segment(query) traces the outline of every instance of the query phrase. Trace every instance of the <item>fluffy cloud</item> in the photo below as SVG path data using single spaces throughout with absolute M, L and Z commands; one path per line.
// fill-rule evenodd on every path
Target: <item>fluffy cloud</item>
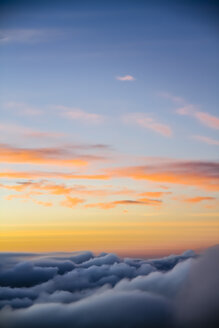
M 202 255 L 197 262 L 195 261 L 189 273 L 188 277 L 185 281 L 183 287 L 178 294 L 176 301 L 176 321 L 181 323 L 182 327 L 189 327 L 187 328 L 198 327 L 215 328 L 219 326 L 219 315 L 218 311 L 219 305 L 219 246 L 215 246 L 207 250 L 203 257 Z
M 4 270 L 0 273 L 0 286 L 21 287 L 28 287 L 32 285 L 33 284 L 37 284 L 48 280 L 52 278 L 57 272 L 57 268 L 56 267 L 40 268 L 42 267 L 33 266 L 32 263 L 26 262 L 22 262 L 17 264 L 12 269 Z
M 180 255 L 173 255 L 159 259 L 153 259 L 121 258 L 113 254 L 102 253 L 96 256 L 89 252 L 40 254 L 1 254 L 0 307 L 0 322 L 2 327 L 70 327 L 152 327 L 184 328 L 189 327 L 217 327 L 218 322 L 217 309 L 219 302 L 218 284 L 219 270 L 218 262 L 219 246 L 209 250 L 201 256 L 196 256 L 191 250 Z

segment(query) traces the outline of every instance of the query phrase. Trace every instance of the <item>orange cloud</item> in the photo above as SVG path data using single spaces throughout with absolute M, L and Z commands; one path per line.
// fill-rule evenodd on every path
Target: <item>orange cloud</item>
M 80 198 L 75 197 L 75 198 L 68 196 L 67 195 L 66 200 L 62 201 L 60 204 L 63 206 L 67 207 L 72 208 L 79 204 L 84 202 L 84 200 Z
M 76 185 L 69 187 L 64 184 L 60 184 L 50 183 L 48 181 L 42 180 L 44 181 L 36 182 L 24 182 L 14 185 L 12 185 L 0 184 L 0 188 L 8 189 L 13 191 L 22 192 L 28 190 L 40 190 L 40 194 L 43 194 L 44 191 L 46 194 L 55 195 L 67 195 L 76 193 L 77 194 L 96 196 L 102 197 L 103 196 L 118 195 L 137 194 L 134 190 L 126 188 L 121 189 L 117 190 L 113 190 L 108 188 L 102 189 L 89 188 L 89 187 L 81 185 Z
M 108 202 L 104 202 L 89 204 L 85 205 L 85 207 L 89 208 L 98 207 L 102 209 L 110 209 L 114 208 L 119 205 L 149 205 L 156 206 L 161 205 L 162 201 L 160 200 L 151 199 L 141 198 L 143 199 L 135 200 L 123 200 Z
M 116 177 L 130 178 L 136 180 L 147 180 L 159 183 L 167 183 L 194 186 L 207 190 L 215 191 L 219 190 L 219 163 L 215 162 L 189 161 L 166 160 L 159 163 L 154 162 L 154 165 L 148 164 L 150 165 L 131 167 L 123 167 L 112 169 L 106 170 L 106 173 L 115 178 Z
M 112 195 L 118 195 L 135 194 L 137 193 L 133 190 L 126 188 L 121 189 L 117 190 L 113 190 L 109 187 L 100 189 L 90 188 L 86 186 L 81 185 L 67 186 L 64 184 L 60 184 L 50 183 L 45 180 L 38 182 L 22 182 L 16 185 L 12 185 L 0 184 L 0 188 L 2 188 L 15 191 L 21 194 L 14 194 L 6 196 L 6 200 L 11 200 L 15 198 L 26 200 L 31 200 L 38 204 L 46 206 L 50 206 L 53 205 L 45 202 L 41 202 L 41 203 L 37 200 L 32 198 L 32 196 L 47 195 L 64 196 L 65 200 L 60 203 L 63 206 L 71 207 L 75 206 L 83 200 L 80 198 L 72 198 L 72 195 L 76 194 L 77 195 L 81 195 L 101 197 L 106 197 Z
M 41 205 L 46 207 L 50 207 L 54 204 L 51 202 L 47 202 L 34 200 L 35 203 L 39 205 Z
M 68 173 L 58 172 L 52 172 L 32 171 L 7 171 L 3 172 L 0 172 L 0 178 L 4 178 L 15 179 L 15 178 L 20 179 L 27 179 L 48 178 L 55 178 L 68 179 L 97 180 L 105 180 L 110 179 L 110 176 L 105 174 L 96 174 L 84 175 Z
M 163 183 L 193 186 L 206 190 L 216 191 L 219 190 L 219 163 L 211 161 L 191 161 L 168 159 L 159 159 L 148 160 L 148 165 L 124 167 L 108 168 L 103 170 L 98 174 L 84 174 L 84 175 L 60 172 L 41 172 L 37 171 L 27 172 L 12 171 L 0 172 L 0 178 L 9 178 L 13 179 L 18 178 L 25 179 L 48 178 L 76 179 L 95 180 L 100 180 L 115 179 L 128 178 L 136 180 L 146 180 L 158 183 L 161 188 Z M 152 197 L 157 196 L 151 194 Z M 149 195 L 145 195 L 150 197 Z
M 71 148 L 58 147 L 60 148 L 31 148 L 33 149 L 25 148 L 20 148 L 7 145 L 3 144 L 0 144 L 0 163 L 18 163 L 47 165 L 70 166 L 82 166 L 87 165 L 90 161 L 104 159 L 100 156 L 90 155 L 78 155 L 73 153 Z
M 170 137 L 172 135 L 172 131 L 170 127 L 168 125 L 161 123 L 157 121 L 153 118 L 143 113 L 131 113 L 133 114 L 129 114 L 124 117 L 124 120 L 129 123 L 134 123 L 144 128 L 146 128 L 154 131 L 166 137 Z
M 150 197 L 158 197 L 158 198 L 163 196 L 166 195 L 171 194 L 171 192 L 143 192 L 145 193 L 141 193 L 140 196 L 145 197 L 143 196 Z
M 182 199 L 186 202 L 191 203 L 199 203 L 203 201 L 211 201 L 217 199 L 214 197 L 206 197 L 197 196 L 197 197 L 190 198 L 186 198 Z

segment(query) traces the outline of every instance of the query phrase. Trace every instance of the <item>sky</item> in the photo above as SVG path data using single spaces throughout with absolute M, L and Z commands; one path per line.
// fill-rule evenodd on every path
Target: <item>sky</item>
M 1 65 L 0 94 L 0 236 L 0 250 L 29 252 L 48 251 L 79 251 L 90 250 L 97 253 L 103 251 L 133 256 L 161 255 L 180 252 L 186 249 L 202 250 L 219 242 L 219 206 L 218 202 L 219 174 L 218 152 L 219 148 L 219 112 L 218 108 L 219 62 L 219 44 L 218 7 L 216 1 L 181 1 L 177 2 L 139 1 L 70 1 L 1 1 L 0 46 Z

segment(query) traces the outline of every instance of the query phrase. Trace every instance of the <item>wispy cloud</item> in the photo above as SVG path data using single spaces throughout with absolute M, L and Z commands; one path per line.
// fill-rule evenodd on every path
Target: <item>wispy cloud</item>
M 106 174 L 76 174 L 72 173 L 56 172 L 36 171 L 4 171 L 0 172 L 0 178 L 17 179 L 32 179 L 51 178 L 65 179 L 69 180 L 73 179 L 82 180 L 106 180 L 110 179 L 110 176 Z
M 172 192 L 165 192 L 157 191 L 155 192 L 146 192 L 139 194 L 143 197 L 161 197 L 167 195 L 172 194 Z
M 214 145 L 219 146 L 219 140 L 218 140 L 205 136 L 194 135 L 193 137 L 192 135 L 192 138 L 204 143 L 211 145 Z
M 159 161 L 153 163 L 149 163 L 142 166 L 136 166 L 122 167 L 110 169 L 105 170 L 105 173 L 110 175 L 111 177 L 124 178 L 130 178 L 136 180 L 145 180 L 152 181 L 158 183 L 166 183 L 183 185 L 194 186 L 206 190 L 216 191 L 219 190 L 219 163 L 215 162 L 199 161 L 185 161 L 166 159 L 163 162 L 160 158 Z
M 61 110 L 60 115 L 61 116 L 69 119 L 83 121 L 81 122 L 96 124 L 102 123 L 104 120 L 104 116 L 103 116 L 99 114 L 87 112 L 81 109 L 77 108 L 73 108 L 65 106 L 53 106 L 53 108 L 60 110 Z
M 195 117 L 203 124 L 213 129 L 219 129 L 219 118 L 208 113 L 199 111 L 196 111 L 194 114 Z
M 124 121 L 128 123 L 134 123 L 140 126 L 141 127 L 151 130 L 166 137 L 170 137 L 172 134 L 172 129 L 166 124 L 161 123 L 157 121 L 153 118 L 146 114 L 142 113 L 132 113 L 125 116 L 124 117 Z
M 54 204 L 52 202 L 48 202 L 36 200 L 32 200 L 38 205 L 40 205 L 46 207 L 50 207 Z
M 197 120 L 204 125 L 213 129 L 219 129 L 219 118 L 210 114 L 209 113 L 200 111 L 196 106 L 192 105 L 187 105 L 182 107 L 181 107 L 176 110 L 177 114 L 181 115 L 185 115 L 193 117 Z
M 84 202 L 84 200 L 80 198 L 67 196 L 66 199 L 67 200 L 62 201 L 60 204 L 63 206 L 71 208 L 75 207 L 75 206 Z
M 163 160 L 159 158 L 152 161 L 149 157 L 149 161 L 145 157 L 144 164 L 140 166 L 126 166 L 102 168 L 101 170 L 94 169 L 92 172 L 83 172 L 82 174 L 77 172 L 67 172 L 27 171 L 17 171 L 7 170 L 0 172 L 0 178 L 16 179 L 51 179 L 56 178 L 69 180 L 73 179 L 82 180 L 98 180 L 121 179 L 145 180 L 154 182 L 161 188 L 162 184 L 194 186 L 200 189 L 214 191 L 219 190 L 219 163 L 215 161 L 196 161 L 168 159 L 166 158 Z M 162 194 L 156 194 L 156 192 L 146 192 L 138 195 L 142 197 L 158 197 Z M 68 158 L 64 157 L 59 163 L 60 165 L 67 166 L 65 160 L 66 158 L 68 164 Z M 92 160 L 98 160 L 98 157 L 93 159 L 88 157 L 86 163 L 91 163 Z M 44 164 L 52 159 L 47 157 L 42 160 Z M 76 158 L 86 161 L 86 157 L 77 156 Z M 54 159 L 54 164 L 57 163 L 57 155 Z M 37 164 L 34 160 L 33 163 Z M 82 165 L 79 162 L 78 165 Z M 49 156 L 50 154 L 44 155 Z M 11 163 L 13 158 L 12 156 Z
M 66 134 L 64 133 L 48 131 L 44 131 L 32 128 L 27 127 L 25 126 L 12 123 L 8 123 L 6 122 L 0 124 L 0 132 L 2 132 L 5 134 L 9 134 L 26 137 L 31 138 L 42 139 L 50 139 L 63 137 Z
M 102 156 L 86 154 L 79 154 L 75 151 L 74 147 L 63 147 L 65 146 L 46 148 L 20 148 L 12 146 L 5 144 L 0 144 L 0 163 L 12 163 L 17 164 L 21 163 L 28 164 L 52 165 L 65 166 L 82 166 L 86 165 L 91 161 L 104 159 Z M 78 150 L 78 147 L 75 148 Z
M 7 109 L 11 109 L 14 110 L 15 113 L 19 115 L 30 116 L 37 116 L 43 114 L 43 111 L 40 109 L 29 105 L 25 103 L 15 102 L 11 101 L 13 102 L 8 102 L 3 104 L 3 107 Z
M 207 112 L 201 111 L 200 110 L 197 106 L 192 104 L 188 104 L 183 98 L 177 97 L 165 92 L 163 93 L 159 93 L 159 95 L 163 97 L 172 101 L 173 103 L 179 105 L 179 104 L 184 105 L 176 109 L 176 113 L 180 115 L 184 115 L 191 116 L 204 125 L 213 129 L 219 129 L 219 118 Z
M 167 99 L 172 101 L 173 102 L 177 104 L 184 104 L 185 102 L 185 100 L 181 97 L 175 96 L 170 93 L 166 92 L 159 92 L 158 95 L 159 96 Z
M 192 203 L 199 203 L 205 201 L 211 201 L 217 199 L 214 197 L 209 197 L 205 196 L 205 197 L 200 196 L 196 196 L 196 197 L 187 198 L 183 198 L 184 203 L 185 202 Z
M 107 197 L 113 195 L 128 195 L 133 194 L 137 195 L 138 193 L 133 190 L 126 188 L 120 189 L 113 189 L 108 187 L 110 186 L 105 186 L 99 189 L 93 187 L 81 185 L 71 185 L 69 186 L 63 183 L 62 184 L 51 182 L 47 180 L 42 180 L 38 182 L 26 181 L 17 182 L 17 184 L 0 184 L 0 189 L 5 189 L 11 192 L 16 192 L 16 194 L 10 194 L 6 196 L 7 200 L 19 199 L 27 201 L 28 200 L 34 201 L 37 205 L 38 201 L 35 197 L 49 196 L 53 196 L 60 197 L 65 198 L 59 204 L 63 206 L 72 208 L 81 203 L 85 202 L 85 199 L 80 198 L 77 196 L 90 197 Z M 140 200 L 145 203 L 146 200 Z M 150 199 L 150 204 L 152 201 Z M 43 205 L 42 203 L 38 205 Z
M 129 75 L 124 75 L 126 76 L 117 76 L 116 79 L 120 81 L 135 81 L 136 80 L 133 76 Z
M 144 205 L 155 206 L 159 206 L 163 203 L 162 202 L 161 200 L 151 199 L 141 198 L 143 199 L 135 200 L 121 200 L 109 202 L 105 202 L 89 204 L 85 205 L 85 207 L 90 208 L 97 207 L 105 210 L 114 208 L 117 206 L 121 205 L 125 206 L 134 205 Z
M 60 37 L 63 35 L 63 31 L 55 29 L 1 29 L 0 32 L 0 44 L 5 44 L 14 42 L 17 43 L 33 43 L 44 42 L 52 39 L 53 38 Z

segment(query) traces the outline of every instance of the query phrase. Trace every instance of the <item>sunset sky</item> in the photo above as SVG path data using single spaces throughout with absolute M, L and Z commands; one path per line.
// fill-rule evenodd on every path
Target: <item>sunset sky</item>
M 164 4 L 154 1 L 105 1 L 54 1 L 52 5 L 42 1 L 2 1 L 0 7 L 0 59 L 1 63 L 0 100 L 0 251 L 74 251 L 83 250 L 115 252 L 121 255 L 154 256 L 183 251 L 188 249 L 200 250 L 219 243 L 219 205 L 218 201 L 219 181 L 219 102 L 218 98 L 219 72 L 219 27 L 214 6 L 201 1 L 199 7 L 188 2 Z

